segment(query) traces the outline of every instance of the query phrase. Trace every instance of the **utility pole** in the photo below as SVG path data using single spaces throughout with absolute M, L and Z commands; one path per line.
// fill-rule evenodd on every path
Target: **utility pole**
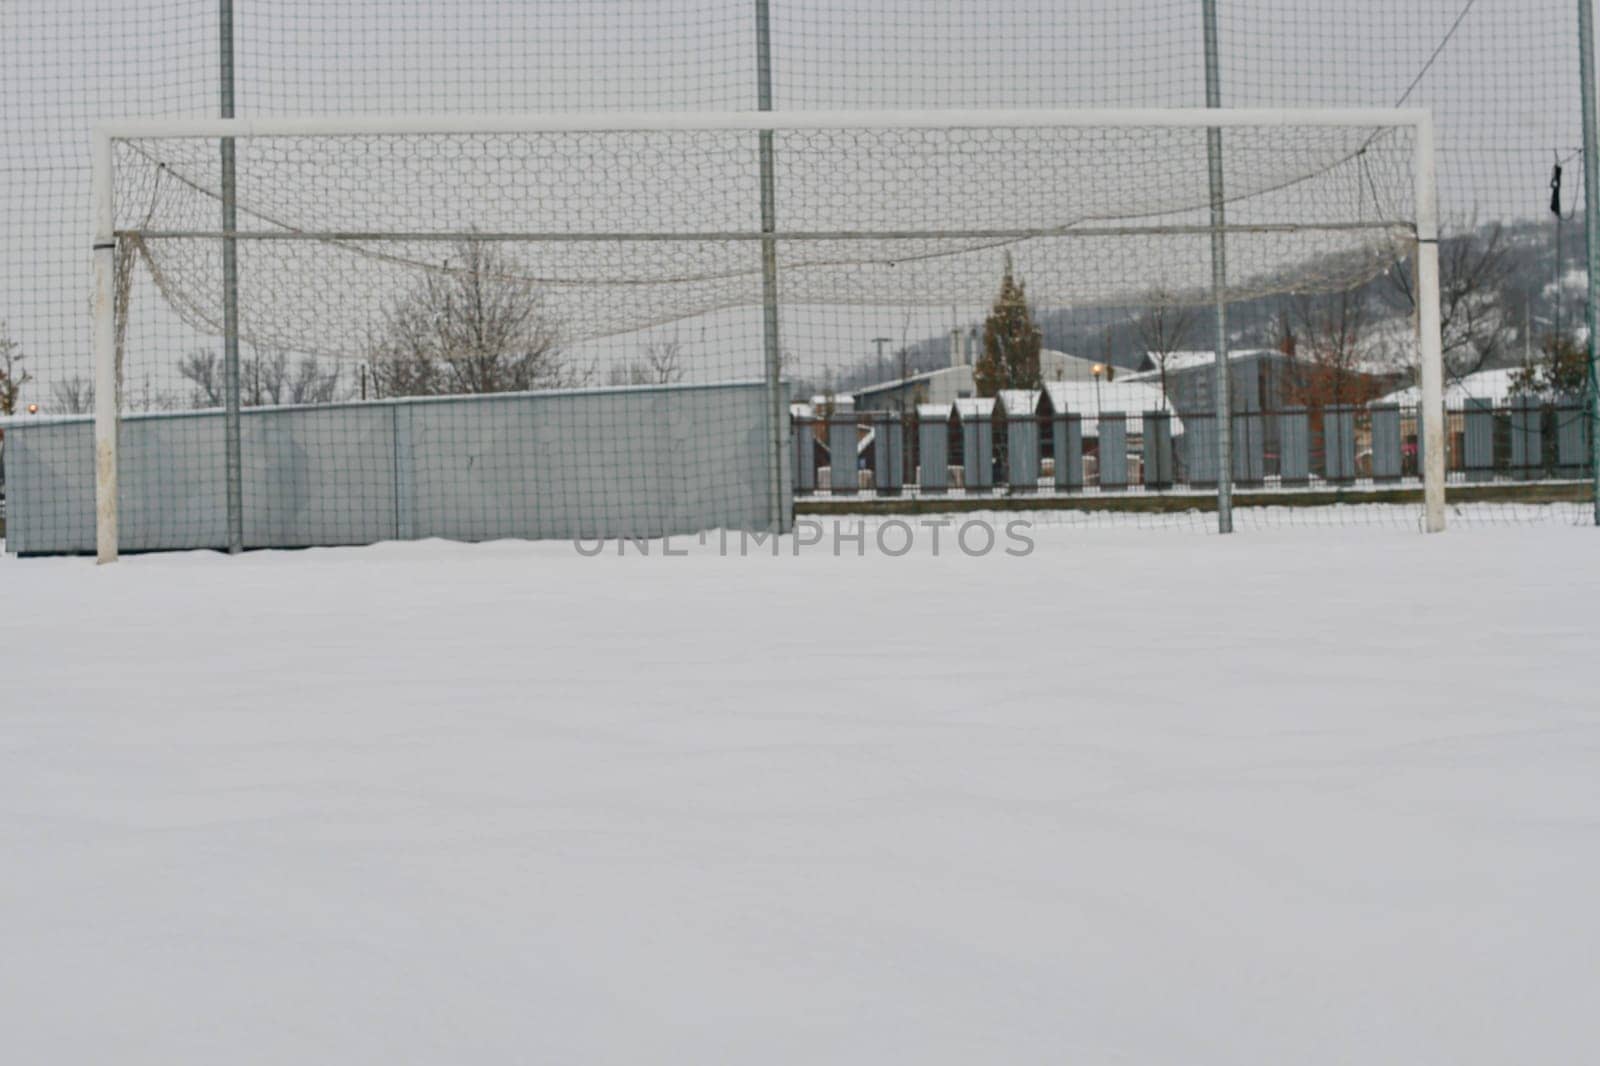
M 871 340 L 877 346 L 877 368 L 880 381 L 887 380 L 885 372 L 884 353 L 884 345 L 892 340 L 892 338 L 886 337 L 876 337 Z

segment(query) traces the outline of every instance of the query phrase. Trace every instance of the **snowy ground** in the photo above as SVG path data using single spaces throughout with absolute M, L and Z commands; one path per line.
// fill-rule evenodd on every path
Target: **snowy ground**
M 1295 529 L 1223 539 L 1170 532 L 1037 529 L 1031 557 L 934 555 L 924 542 L 904 558 L 579 557 L 569 544 L 413 545 L 290 553 L 140 557 L 100 570 L 85 561 L 0 559 L 0 1044 L 13 1063 L 1084 1063 L 1436 1064 L 1583 1062 L 1600 1046 L 1600 945 L 1600 532 L 1548 527 L 1466 530 L 1428 539 L 1399 529 Z

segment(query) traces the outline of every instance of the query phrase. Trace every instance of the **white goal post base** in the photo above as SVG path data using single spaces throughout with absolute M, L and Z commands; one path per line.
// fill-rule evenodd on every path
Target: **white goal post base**
M 1431 112 L 1418 109 L 1047 109 L 664 113 L 455 114 L 248 119 L 131 119 L 100 123 L 93 131 L 95 428 L 96 538 L 98 561 L 112 562 L 118 555 L 118 432 L 119 410 L 116 145 L 128 141 L 275 138 L 317 138 L 589 134 L 830 131 L 869 131 L 1157 129 L 1202 131 L 1256 128 L 1337 128 L 1403 129 L 1411 132 L 1412 209 L 1418 290 L 1417 323 L 1421 372 L 1425 529 L 1432 533 L 1445 529 L 1445 436 L 1434 133 Z M 873 234 L 825 231 L 791 235 L 766 227 L 757 236 L 764 240 L 866 238 Z M 315 234 L 291 229 L 274 234 L 242 232 L 231 224 L 214 234 L 228 241 Z M 752 234 L 671 234 L 670 239 L 716 240 Z M 887 240 L 940 239 L 943 233 L 885 234 Z M 783 408 L 776 378 L 769 382 L 774 412 Z M 213 234 L 153 233 L 155 237 L 202 239 Z M 1039 228 L 1034 236 L 1076 235 Z M 962 231 L 959 218 L 951 226 L 951 234 Z

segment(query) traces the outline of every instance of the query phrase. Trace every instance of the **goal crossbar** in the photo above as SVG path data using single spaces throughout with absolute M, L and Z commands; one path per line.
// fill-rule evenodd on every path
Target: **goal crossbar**
M 1205 129 L 1262 126 L 1341 127 L 1415 127 L 1431 122 L 1431 112 L 1423 109 L 1343 108 L 1043 108 L 1035 109 L 938 109 L 916 110 L 697 112 L 603 112 L 445 113 L 406 115 L 243 118 L 129 118 L 96 123 L 92 132 L 97 139 L 438 134 L 497 134 L 554 132 L 641 132 L 927 129 L 1148 127 Z
M 455 241 L 460 240 L 510 242 L 680 242 L 689 243 L 774 240 L 783 241 L 984 240 L 1023 240 L 1039 238 L 1106 238 L 1148 235 L 1169 236 L 1198 236 L 1216 233 L 1220 228 L 1204 225 L 1082 226 L 1074 225 L 1057 227 L 866 230 L 755 230 L 668 232 L 650 231 L 502 231 L 454 230 L 403 231 L 278 229 L 274 230 L 162 229 L 115 230 L 115 237 L 136 236 L 143 240 L 184 240 L 226 237 L 254 241 Z M 1225 224 L 1219 230 L 1226 235 L 1376 231 L 1412 228 L 1410 224 L 1397 221 L 1335 222 Z
M 1421 109 L 1323 108 L 1116 108 L 1110 109 L 1043 109 L 707 112 L 591 112 L 194 119 L 119 119 L 95 124 L 91 138 L 94 238 L 93 337 L 95 368 L 95 447 L 97 555 L 101 563 L 115 560 L 118 553 L 117 439 L 119 387 L 116 346 L 116 230 L 113 144 L 121 140 L 346 136 L 725 131 L 1121 128 L 1220 130 L 1254 127 L 1333 127 L 1412 130 L 1418 340 L 1421 368 L 1425 527 L 1430 533 L 1444 529 L 1445 450 L 1435 137 L 1431 112 Z M 221 236 L 231 239 L 370 239 L 394 234 L 274 231 L 247 234 L 230 228 L 168 236 Z M 1095 236 L 1085 226 L 1055 230 L 970 232 L 974 237 Z M 761 233 L 716 234 L 717 239 L 758 239 L 770 242 L 801 237 L 765 227 Z M 1107 226 L 1104 236 L 1137 235 L 1143 227 Z M 810 233 L 811 238 L 859 238 L 860 232 Z M 1199 226 L 1192 232 L 1222 235 L 1242 229 Z M 650 239 L 704 239 L 704 235 L 657 235 Z M 527 235 L 502 234 L 502 239 L 525 239 Z M 1331 228 L 1310 223 L 1302 229 Z

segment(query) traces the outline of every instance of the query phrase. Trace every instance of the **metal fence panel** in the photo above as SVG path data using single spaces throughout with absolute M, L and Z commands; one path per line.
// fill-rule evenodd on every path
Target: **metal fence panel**
M 903 427 L 899 415 L 885 414 L 877 417 L 874 422 L 874 477 L 876 490 L 882 494 L 899 494 L 903 487 L 904 475 Z
M 1059 491 L 1075 491 L 1082 488 L 1084 479 L 1083 469 L 1082 428 L 1081 416 L 1075 413 L 1064 413 L 1056 416 L 1052 422 L 1054 462 L 1054 484 Z
M 792 449 L 794 460 L 793 480 L 796 492 L 801 493 L 813 492 L 816 487 L 815 442 L 814 421 L 808 418 L 797 418 L 793 420 Z
M 248 410 L 242 428 L 246 544 L 254 548 L 352 544 L 401 537 L 458 539 L 656 536 L 712 528 L 765 528 L 769 521 L 768 470 L 759 444 L 770 432 L 762 384 L 601 390 Z M 120 470 L 121 544 L 124 551 L 226 547 L 227 543 L 221 412 L 130 416 L 123 421 Z M 95 546 L 92 422 L 81 418 L 8 427 L 8 550 L 24 554 L 90 552 Z
M 949 435 L 948 418 L 918 418 L 918 489 L 923 492 L 946 492 L 949 487 L 949 461 L 948 457 Z
M 1524 395 L 1512 397 L 1510 407 L 1510 428 L 1511 466 L 1515 477 L 1532 478 L 1541 475 L 1543 463 L 1542 408 L 1538 398 Z
M 1099 416 L 1099 466 L 1100 488 L 1108 490 L 1125 489 L 1129 483 L 1129 470 L 1127 446 L 1126 415 L 1121 413 L 1110 413 Z
M 1040 459 L 1039 424 L 1035 416 L 1029 415 L 1007 416 L 1007 475 L 1010 486 L 1015 491 L 1029 492 L 1037 490 L 1039 481 Z
M 1333 405 L 1324 409 L 1323 419 L 1324 437 L 1324 465 L 1325 477 L 1330 481 L 1352 481 L 1357 476 L 1354 431 L 1354 408 L 1343 405 Z
M 1402 448 L 1400 414 L 1399 407 L 1392 405 L 1378 405 L 1371 408 L 1371 472 L 1374 480 L 1398 480 L 1402 474 Z
M 973 417 L 962 420 L 962 434 L 965 486 L 968 491 L 983 491 L 992 489 L 994 483 L 993 468 L 993 427 L 990 418 Z
M 1469 480 L 1478 481 L 1487 480 L 1492 476 L 1494 464 L 1494 414 L 1490 400 L 1467 399 L 1463 416 L 1464 430 L 1463 446 L 1464 454 L 1464 464 Z
M 1167 488 L 1173 484 L 1174 478 L 1171 426 L 1171 417 L 1167 412 L 1154 410 L 1143 413 L 1143 482 L 1149 488 Z
M 1288 484 L 1306 483 L 1309 479 L 1310 461 L 1309 421 L 1306 409 L 1299 407 L 1285 409 L 1279 416 L 1280 442 L 1279 471 L 1281 481 Z
M 1215 486 L 1218 481 L 1219 459 L 1215 416 L 1201 413 L 1185 416 L 1181 453 L 1183 457 L 1186 479 L 1192 486 Z
M 1557 454 L 1557 464 L 1565 474 L 1574 475 L 1587 468 L 1591 458 L 1589 442 L 1589 420 L 1588 411 L 1579 398 L 1566 398 L 1555 408 L 1555 419 Z
M 1241 484 L 1261 484 L 1265 477 L 1265 426 L 1263 417 L 1250 401 L 1246 401 L 1249 406 L 1246 411 L 1234 415 L 1232 419 L 1232 467 L 1235 481 Z
M 833 414 L 828 419 L 828 432 L 830 468 L 829 489 L 836 494 L 850 494 L 856 492 L 859 486 L 857 449 L 858 437 L 855 415 Z

